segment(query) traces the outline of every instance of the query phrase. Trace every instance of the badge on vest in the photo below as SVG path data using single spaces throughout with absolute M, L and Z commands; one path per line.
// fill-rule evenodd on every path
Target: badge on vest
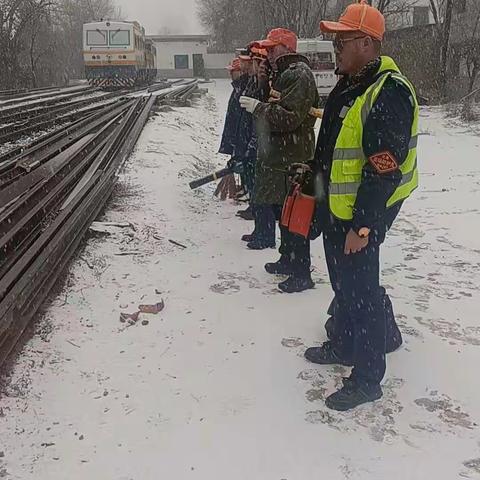
M 369 161 L 373 166 L 377 172 L 377 173 L 382 174 L 388 173 L 393 171 L 397 169 L 398 165 L 396 159 L 390 152 L 386 151 L 370 156 Z

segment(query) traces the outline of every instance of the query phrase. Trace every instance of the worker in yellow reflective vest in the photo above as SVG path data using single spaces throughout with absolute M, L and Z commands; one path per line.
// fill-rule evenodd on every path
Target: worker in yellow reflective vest
M 381 382 L 386 370 L 386 317 L 391 304 L 379 280 L 380 273 L 379 260 L 380 248 L 405 199 L 414 191 L 418 184 L 417 159 L 417 142 L 419 109 L 414 88 L 391 58 L 381 55 L 381 44 L 385 30 L 384 17 L 378 10 L 362 1 L 348 6 L 338 22 L 321 22 L 321 31 L 335 33 L 334 44 L 339 74 L 341 78 L 326 104 L 313 166 L 304 166 L 316 169 L 319 210 L 316 221 L 321 227 L 330 279 L 335 295 L 333 322 L 329 332 L 329 340 L 320 347 L 309 348 L 305 353 L 307 360 L 319 364 L 339 364 L 353 367 L 351 375 L 343 381 L 343 387 L 326 399 L 326 406 L 342 411 L 382 398 Z

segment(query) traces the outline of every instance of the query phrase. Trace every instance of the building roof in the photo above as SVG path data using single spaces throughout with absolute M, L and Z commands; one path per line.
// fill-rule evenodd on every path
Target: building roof
M 211 36 L 206 34 L 202 34 L 192 35 L 188 34 L 186 35 L 147 35 L 147 38 L 152 40 L 156 42 L 209 42 Z

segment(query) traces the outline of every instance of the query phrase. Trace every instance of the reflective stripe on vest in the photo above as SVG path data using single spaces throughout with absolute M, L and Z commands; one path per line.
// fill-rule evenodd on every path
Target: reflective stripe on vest
M 363 149 L 353 148 L 345 148 L 343 149 L 338 149 L 334 151 L 333 156 L 333 160 L 347 160 L 361 158 L 364 156 Z M 417 148 L 418 136 L 415 136 L 411 138 L 409 145 L 409 149 Z
M 411 91 L 411 100 L 414 107 L 414 116 L 409 147 L 409 152 L 406 159 L 399 168 L 402 174 L 402 180 L 394 193 L 387 202 L 387 208 L 407 198 L 418 185 L 417 153 L 418 133 L 418 117 L 419 109 L 414 88 L 408 80 L 402 76 L 394 61 L 388 57 L 383 57 L 379 72 L 385 72 L 374 84 L 370 86 L 362 96 L 358 97 L 343 120 L 343 125 L 338 137 L 333 155 L 332 168 L 329 189 L 329 197 L 330 209 L 333 215 L 342 220 L 351 220 L 358 190 L 361 184 L 363 167 L 368 160 L 363 152 L 363 128 L 386 80 L 390 77 L 394 78 L 403 83 Z

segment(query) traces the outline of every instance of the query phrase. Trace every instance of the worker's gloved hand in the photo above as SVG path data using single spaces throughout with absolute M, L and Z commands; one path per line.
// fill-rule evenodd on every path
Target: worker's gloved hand
M 290 166 L 289 171 L 289 178 L 291 182 L 298 183 L 302 183 L 307 173 L 312 173 L 311 167 L 307 164 L 299 163 L 295 163 Z
M 240 106 L 248 112 L 253 114 L 257 106 L 260 102 L 260 101 L 251 97 L 245 96 L 241 96 L 239 100 L 240 104 Z
M 242 174 L 244 170 L 244 167 L 243 162 L 233 155 L 230 160 L 227 163 L 227 168 L 231 170 L 234 173 L 238 174 Z
M 290 167 L 290 171 L 303 174 L 307 172 L 311 172 L 312 171 L 310 165 L 302 163 L 293 163 Z
M 266 82 L 270 78 L 271 72 L 271 67 L 268 61 L 269 60 L 266 60 L 262 61 L 259 67 L 258 76 L 261 81 L 265 81 Z

